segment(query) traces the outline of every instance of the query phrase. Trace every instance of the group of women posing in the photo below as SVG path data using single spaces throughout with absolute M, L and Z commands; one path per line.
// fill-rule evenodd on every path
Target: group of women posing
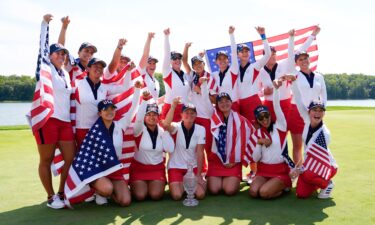
M 129 169 L 129 180 L 125 180 L 122 168 L 87 183 L 95 192 L 96 204 L 106 204 L 108 198 L 112 197 L 114 201 L 123 206 L 129 205 L 133 196 L 138 202 L 148 198 L 158 200 L 163 197 L 165 186 L 168 182 L 171 197 L 175 200 L 182 199 L 184 191 L 182 182 L 188 168 L 191 164 L 198 179 L 196 194 L 197 199 L 203 199 L 207 193 L 233 195 L 239 191 L 243 165 L 251 165 L 252 174 L 249 195 L 267 199 L 276 197 L 292 187 L 292 179 L 298 178 L 296 193 L 299 198 L 309 197 L 315 190 L 320 189 L 319 198 L 328 198 L 333 188 L 332 178 L 338 169 L 328 146 L 330 139 L 329 131 L 323 123 L 327 98 L 323 75 L 310 70 L 309 54 L 305 52 L 321 29 L 316 28 L 299 50 L 294 50 L 294 30 L 289 31 L 288 58 L 281 62 L 276 62 L 277 49 L 268 45 L 264 27 L 255 27 L 263 42 L 264 56 L 254 63 L 249 63 L 250 49 L 246 44 L 236 44 L 234 36 L 235 27 L 230 26 L 228 31 L 231 45 L 231 64 L 227 52 L 219 51 L 216 55 L 217 72 L 210 73 L 206 71 L 202 52 L 192 58 L 189 66 L 188 53 L 191 43 L 186 44 L 182 53 L 172 51 L 169 43 L 170 29 L 165 29 L 164 56 L 162 68 L 163 78 L 166 94 L 159 98 L 160 85 L 154 76 L 158 59 L 149 55 L 154 33 L 149 33 L 144 48 L 142 58 L 136 67 L 129 57 L 120 54 L 127 41 L 119 39 L 109 66 L 105 61 L 92 56 L 99 50 L 93 44 L 86 42 L 81 45 L 78 51 L 79 58 L 73 60 L 65 46 L 65 34 L 70 22 L 69 17 L 64 17 L 58 43 L 48 47 L 54 102 L 54 112 L 39 129 L 33 131 L 40 155 L 39 176 L 48 196 L 47 206 L 55 209 L 64 207 L 64 185 L 75 155 L 79 155 L 94 128 L 102 126 L 118 159 L 123 158 L 124 133 L 131 125 L 135 142 L 135 153 Z M 60 150 L 65 163 L 61 175 L 61 181 L 57 194 L 53 190 L 50 167 L 57 146 Z M 120 115 L 116 115 L 117 105 L 110 100 L 115 96 L 134 89 L 130 108 Z M 287 131 L 291 132 L 293 143 L 293 160 L 288 157 Z M 42 31 L 48 31 L 48 24 L 53 16 L 48 14 L 43 17 Z M 71 122 L 72 107 L 75 114 L 75 134 Z M 302 158 L 302 143 L 305 147 L 305 156 Z M 94 146 L 95 151 L 105 151 L 99 147 Z

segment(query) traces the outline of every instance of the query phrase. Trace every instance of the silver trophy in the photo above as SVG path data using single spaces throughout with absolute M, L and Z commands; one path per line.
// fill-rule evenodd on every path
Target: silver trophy
M 183 201 L 183 205 L 186 206 L 196 206 L 200 203 L 199 202 L 196 198 L 195 200 L 195 192 L 197 188 L 197 178 L 194 173 L 193 170 L 193 164 L 191 163 L 189 163 L 187 173 L 184 175 L 183 180 L 183 185 L 187 195 L 186 199 Z

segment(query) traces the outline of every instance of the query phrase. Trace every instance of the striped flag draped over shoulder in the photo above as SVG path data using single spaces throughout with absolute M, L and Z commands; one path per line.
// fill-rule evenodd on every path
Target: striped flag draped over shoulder
M 277 61 L 280 61 L 288 57 L 288 48 L 289 34 L 287 33 L 282 34 L 266 38 L 268 39 L 269 45 L 275 47 L 277 54 Z M 206 51 L 206 58 L 209 69 L 213 72 L 217 71 L 218 67 L 215 62 L 216 53 L 222 50 L 227 52 L 229 57 L 229 61 L 231 61 L 230 54 L 230 46 L 221 47 L 207 50 Z M 250 48 L 250 63 L 254 63 L 255 61 L 263 56 L 263 44 L 262 40 L 257 40 L 244 43 Z M 312 31 L 316 28 L 316 26 L 312 26 L 303 29 L 295 30 L 295 49 L 299 49 L 307 39 L 310 35 Z M 307 50 L 310 56 L 310 62 L 311 70 L 315 71 L 317 69 L 318 57 L 318 47 L 317 43 L 315 39 Z
M 217 155 L 223 164 L 232 163 L 244 163 L 244 158 L 249 150 L 245 149 L 249 147 L 248 142 L 251 133 L 252 127 L 246 118 L 243 117 L 236 112 L 232 112 L 228 119 L 228 125 L 224 124 L 222 115 L 215 109 L 213 114 L 211 118 L 211 132 L 215 141 L 217 142 L 213 142 L 212 148 L 212 152 Z M 225 136 L 225 143 L 220 143 L 222 138 L 220 134 L 220 127 L 227 126 Z M 220 146 L 221 144 L 226 146 Z M 222 156 L 225 155 L 225 157 Z
M 49 25 L 44 20 L 41 25 L 40 42 L 39 53 L 37 62 L 36 75 L 36 86 L 32 103 L 30 114 L 27 116 L 33 132 L 37 131 L 39 129 L 44 125 L 54 112 L 54 101 L 52 81 L 52 74 L 50 66 L 51 63 L 49 59 Z
M 305 161 L 303 165 L 304 170 L 308 170 L 318 175 L 324 179 L 329 180 L 332 170 L 329 153 L 328 150 L 324 133 L 323 132 L 322 128 L 320 128 L 320 132 L 318 129 L 318 135 L 315 140 L 311 142 L 307 148 Z
M 88 184 L 100 178 L 119 170 L 123 167 L 116 154 L 116 151 L 113 145 L 112 137 L 110 135 L 101 118 L 98 118 L 84 139 L 82 144 L 70 167 L 68 176 L 66 180 L 64 191 L 65 191 L 66 200 L 69 205 L 75 203 L 81 202 L 93 194 L 94 194 L 94 191 Z

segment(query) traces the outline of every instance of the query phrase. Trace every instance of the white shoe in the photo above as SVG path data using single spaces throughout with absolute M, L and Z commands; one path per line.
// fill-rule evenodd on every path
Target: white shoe
M 103 205 L 108 204 L 108 201 L 106 197 L 101 196 L 97 194 L 96 193 L 95 200 L 96 204 L 99 205 Z
M 322 199 L 326 199 L 331 197 L 331 194 L 333 190 L 334 186 L 334 184 L 332 180 L 330 180 L 330 182 L 326 188 L 325 189 L 321 189 L 319 194 L 318 197 L 318 198 Z
M 49 200 L 48 198 L 47 205 L 49 207 L 55 209 L 60 209 L 65 207 L 65 205 L 63 201 L 62 201 L 58 195 L 53 195 Z

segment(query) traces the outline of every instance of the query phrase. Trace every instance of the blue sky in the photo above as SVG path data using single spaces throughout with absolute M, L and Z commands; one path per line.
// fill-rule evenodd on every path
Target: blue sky
M 16 1 L 2 1 L 0 9 L 0 74 L 6 75 L 15 74 L 34 74 L 37 55 L 40 27 L 43 14 L 50 13 L 54 15 L 54 19 L 50 24 L 50 43 L 56 42 L 61 26 L 60 18 L 67 15 L 72 19 L 67 35 L 66 47 L 76 55 L 80 44 L 85 41 L 89 41 L 98 47 L 97 57 L 109 62 L 115 47 L 119 38 L 124 37 L 129 41 L 122 51 L 131 57 L 135 62 L 139 62 L 148 31 L 157 32 L 152 44 L 151 54 L 162 60 L 163 55 L 163 28 L 171 27 L 171 49 L 181 51 L 186 42 L 193 42 L 189 55 L 195 54 L 199 51 L 229 44 L 228 26 L 233 24 L 236 28 L 235 34 L 237 43 L 255 40 L 259 38 L 253 27 L 260 25 L 266 28 L 267 35 L 271 36 L 286 32 L 292 28 L 298 29 L 320 23 L 322 30 L 318 37 L 319 55 L 318 71 L 325 73 L 361 73 L 375 75 L 375 66 L 373 54 L 375 46 L 372 42 L 375 38 L 375 2 L 362 0 L 352 1 L 344 1 L 334 0 L 330 1 L 316 0 L 282 1 L 272 0 L 266 1 L 242 0 L 220 1 L 222 0 L 210 1 L 195 0 L 185 1 L 168 0 L 150 1 L 142 0 L 130 1 L 110 0 L 106 1 L 38 0 L 32 1 L 20 0 Z M 161 72 L 161 64 L 156 70 Z

